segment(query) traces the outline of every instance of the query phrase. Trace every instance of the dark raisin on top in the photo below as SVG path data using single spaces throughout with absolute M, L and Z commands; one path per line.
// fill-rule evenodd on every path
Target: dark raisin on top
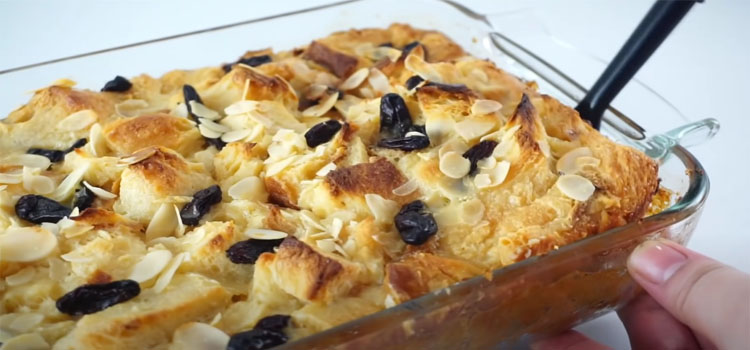
M 183 85 L 183 90 L 184 102 L 187 108 L 190 118 L 198 124 L 199 126 L 200 122 L 197 117 L 193 114 L 192 109 L 189 102 L 194 101 L 202 104 L 202 100 L 197 92 L 194 87 L 188 84 Z M 204 136 L 204 138 L 208 144 L 215 146 L 215 147 L 220 150 L 227 144 L 219 138 L 209 138 Z
M 55 163 L 59 162 L 63 160 L 66 154 L 74 150 L 83 146 L 87 143 L 87 138 L 82 138 L 73 143 L 73 145 L 65 150 L 54 150 L 39 148 L 31 148 L 27 150 L 27 154 L 31 154 L 40 155 L 48 158 L 51 162 Z
M 284 239 L 267 240 L 251 239 L 238 242 L 234 244 L 227 249 L 226 254 L 230 261 L 236 264 L 255 264 L 255 263 L 260 255 L 265 252 L 272 252 L 274 248 L 279 246 Z
M 462 84 L 448 84 L 433 82 L 428 82 L 422 87 L 432 86 L 436 87 L 444 91 L 448 92 L 466 94 L 472 92 L 466 85 Z
M 114 79 L 107 82 L 101 90 L 101 91 L 106 92 L 123 92 L 127 91 L 132 87 L 132 83 L 127 79 L 121 76 L 117 75 Z
M 470 161 L 471 165 L 469 174 L 473 174 L 477 168 L 477 162 L 482 159 L 486 158 L 492 155 L 493 151 L 498 144 L 497 141 L 490 140 L 486 140 L 478 143 L 465 152 L 462 156 Z
M 56 305 L 57 309 L 61 312 L 73 316 L 77 316 L 95 313 L 117 304 L 130 300 L 140 294 L 140 287 L 138 283 L 132 280 L 121 280 L 103 284 L 89 284 L 81 286 L 67 293 L 57 300 Z
M 338 131 L 342 128 L 342 124 L 336 120 L 329 120 L 315 125 L 308 130 L 304 135 L 307 145 L 312 148 L 316 147 L 327 142 L 331 140 Z
M 255 67 L 271 62 L 272 60 L 271 56 L 267 55 L 257 55 L 259 56 L 254 56 L 247 58 L 241 58 L 237 61 L 233 63 L 222 65 L 224 72 L 229 72 L 234 64 L 241 63 L 253 67 Z
M 73 208 L 77 208 L 81 211 L 91 207 L 96 196 L 87 186 L 81 184 L 79 188 L 75 193 L 73 203 Z
M 269 349 L 287 342 L 288 338 L 284 333 L 262 329 L 253 329 L 248 331 L 237 333 L 231 336 L 226 348 L 226 350 L 260 350 Z
M 412 121 L 410 113 L 402 97 L 395 93 L 389 93 L 381 97 L 380 110 L 380 129 L 381 133 L 385 133 L 389 136 L 401 137 L 405 135 L 409 130 L 412 125 Z
M 220 188 L 217 184 L 197 192 L 193 195 L 193 199 L 180 210 L 180 218 L 184 224 L 193 226 L 198 225 L 201 218 L 210 210 L 212 206 L 222 201 L 222 193 Z
M 422 82 L 424 81 L 424 79 L 417 75 L 415 75 L 411 77 L 405 82 L 405 87 L 409 90 L 413 89 Z
M 267 316 L 258 321 L 254 327 L 254 329 L 262 329 L 279 332 L 283 332 L 281 331 L 288 326 L 291 316 L 287 315 L 276 314 L 274 315 Z
M 396 138 L 386 139 L 382 139 L 378 142 L 378 146 L 380 147 L 392 149 L 397 149 L 405 151 L 410 151 L 427 148 L 430 144 L 429 138 L 425 135 L 415 135 L 413 136 Z
M 378 47 L 388 47 L 393 48 L 394 46 L 392 42 L 385 42 L 380 44 L 379 43 Z
M 409 54 L 412 50 L 422 44 L 418 41 L 414 41 L 405 45 L 402 49 L 402 56 L 404 56 L 404 57 Z
M 438 229 L 437 224 L 432 214 L 427 209 L 422 201 L 417 200 L 403 206 L 394 219 L 395 224 L 403 241 L 408 244 L 413 245 L 420 245 L 424 243 L 431 237 L 436 234 Z
M 70 215 L 72 209 L 44 196 L 29 194 L 20 197 L 15 206 L 16 215 L 20 218 L 36 224 L 40 224 L 44 222 L 55 223 Z

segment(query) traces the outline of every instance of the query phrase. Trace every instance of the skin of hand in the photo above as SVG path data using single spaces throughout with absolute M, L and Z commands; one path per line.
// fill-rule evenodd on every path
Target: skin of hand
M 667 240 L 646 241 L 635 249 L 628 260 L 628 270 L 633 279 L 641 285 L 646 292 L 633 300 L 617 313 L 627 330 L 632 349 L 750 349 L 750 275 L 742 272 Z M 597 350 L 610 348 L 591 340 L 577 332 L 570 330 L 559 335 L 535 342 L 531 347 L 535 350 L 568 349 Z

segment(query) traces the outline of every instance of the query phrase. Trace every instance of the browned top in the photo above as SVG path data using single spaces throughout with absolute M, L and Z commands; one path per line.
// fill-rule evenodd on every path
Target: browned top
M 333 195 L 337 195 L 343 192 L 362 195 L 370 193 L 377 194 L 385 198 L 394 198 L 392 190 L 405 183 L 406 179 L 396 167 L 389 161 L 383 158 L 379 158 L 376 162 L 359 164 L 350 167 L 338 169 L 330 172 L 326 177 L 326 182 L 331 186 Z

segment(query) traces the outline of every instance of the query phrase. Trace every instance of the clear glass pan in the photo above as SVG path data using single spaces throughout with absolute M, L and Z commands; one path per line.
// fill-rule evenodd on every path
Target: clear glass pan
M 277 349 L 479 349 L 512 347 L 520 340 L 562 330 L 620 307 L 638 293 L 638 289 L 626 272 L 625 260 L 634 247 L 644 240 L 662 237 L 685 243 L 693 232 L 709 189 L 708 178 L 699 162 L 679 142 L 688 137 L 691 143 L 706 141 L 719 129 L 714 119 L 683 125 L 687 120 L 668 103 L 645 86 L 631 83 L 620 98 L 636 98 L 644 109 L 636 111 L 619 111 L 613 108 L 607 112 L 602 132 L 615 140 L 641 149 L 660 161 L 662 185 L 680 195 L 675 204 L 663 212 L 563 247 L 547 255 L 536 257 L 493 271 L 490 278 L 480 276 L 394 307 L 282 346 Z M 175 68 L 199 67 L 232 61 L 246 50 L 268 47 L 283 51 L 336 31 L 359 27 L 384 27 L 393 22 L 405 22 L 414 26 L 442 31 L 473 55 L 491 60 L 504 69 L 522 78 L 537 81 L 541 90 L 572 106 L 585 92 L 580 85 L 515 41 L 512 35 L 522 29 L 527 36 L 529 27 L 512 26 L 513 21 L 525 22 L 523 18 L 481 15 L 448 1 L 410 0 L 362 0 L 343 2 L 288 14 L 253 20 L 43 63 L 0 71 L 0 110 L 8 111 L 29 99 L 22 91 L 30 91 L 62 77 L 78 81 L 78 87 L 96 89 L 116 74 L 130 76 L 145 73 L 159 75 Z M 571 55 L 551 40 L 546 54 Z M 665 131 L 664 120 L 677 129 L 657 134 L 648 131 Z M 660 124 L 648 122 L 658 113 Z

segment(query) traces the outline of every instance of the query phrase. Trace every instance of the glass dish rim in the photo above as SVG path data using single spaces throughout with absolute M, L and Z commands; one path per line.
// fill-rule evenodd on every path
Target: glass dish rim
M 494 277 L 512 270 L 522 269 L 535 264 L 542 258 L 553 257 L 577 249 L 593 240 L 602 240 L 625 235 L 629 232 L 635 233 L 653 232 L 683 221 L 698 211 L 706 200 L 710 185 L 708 177 L 700 162 L 683 146 L 675 145 L 670 150 L 670 154 L 680 160 L 685 167 L 689 181 L 687 190 L 673 205 L 661 212 L 631 223 L 611 229 L 596 235 L 590 236 L 559 248 L 544 255 L 532 257 L 519 262 L 492 270 L 489 274 Z M 298 10 L 182 33 L 135 43 L 128 44 L 11 68 L 0 70 L 0 76 L 15 72 L 53 64 L 130 48 L 137 46 L 153 44 L 165 41 L 212 32 L 305 13 L 330 9 L 360 2 L 371 2 L 376 0 L 343 0 Z M 309 340 L 326 337 L 371 321 L 374 318 L 387 317 L 394 313 L 424 308 L 424 304 L 431 304 L 438 302 L 437 298 L 444 298 L 447 294 L 436 291 L 360 318 L 336 326 L 281 346 L 280 349 Z M 503 37 L 502 33 L 496 32 L 487 16 L 476 12 L 452 0 L 437 0 L 437 2 L 449 5 L 470 19 L 481 22 L 486 26 L 488 35 Z M 487 279 L 486 275 L 480 275 L 446 287 L 446 289 L 455 289 L 470 288 Z M 542 64 L 554 70 L 561 78 L 585 91 L 586 90 L 548 62 L 542 60 Z M 633 120 L 611 106 L 610 113 L 627 124 Z M 492 44 L 494 48 L 504 52 L 493 39 Z M 531 71 L 536 72 L 532 66 L 524 66 Z M 565 87 L 556 86 L 560 91 L 565 92 Z M 575 93 L 567 96 L 574 100 Z M 550 79 L 539 77 L 545 81 Z M 626 132 L 622 135 L 629 137 Z

